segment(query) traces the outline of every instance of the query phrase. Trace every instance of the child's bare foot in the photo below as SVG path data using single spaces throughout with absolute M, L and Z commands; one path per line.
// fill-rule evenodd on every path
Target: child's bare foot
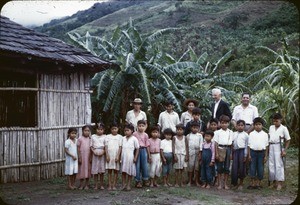
M 164 187 L 168 187 L 168 185 L 166 184 L 163 185 Z
M 278 191 L 282 189 L 282 185 L 280 184 L 278 184 L 276 190 L 278 190 Z
M 101 185 L 100 190 L 104 190 L 105 189 L 103 185 L 102 187 Z
M 130 185 L 129 187 L 128 185 L 126 188 L 127 191 L 130 191 L 131 189 Z
M 231 189 L 226 185 L 224 185 L 224 189 L 227 190 Z
M 196 186 L 199 187 L 201 186 L 200 183 L 196 182 Z
M 68 186 L 67 189 L 72 190 L 74 190 L 74 187 L 70 186 Z
M 154 184 L 154 187 L 160 187 L 160 185 L 158 184 Z
M 200 187 L 203 188 L 207 187 L 206 186 L 206 184 L 204 184 Z
M 77 189 L 82 190 L 85 188 L 82 186 L 81 186 Z
M 96 186 L 95 185 L 94 190 L 97 190 L 99 188 Z
M 207 183 L 206 189 L 210 189 L 210 185 L 208 184 Z
M 238 188 L 238 190 L 243 190 L 243 185 L 239 185 Z
M 89 188 L 87 185 L 83 188 L 86 190 L 90 189 Z
M 174 186 L 172 184 L 168 183 L 166 184 L 170 187 Z
M 177 184 L 175 184 L 174 187 L 179 187 L 179 185 Z
M 188 183 L 187 186 L 190 187 L 191 185 L 191 183 Z
M 152 188 L 155 186 L 151 183 L 150 186 Z
M 78 188 L 77 187 L 73 185 L 74 186 L 72 186 L 74 190 Z
M 113 187 L 112 190 L 117 190 L 116 187 Z
M 217 189 L 220 190 L 222 189 L 221 183 L 220 185 L 218 185 Z
M 109 190 L 109 191 L 113 189 L 109 186 L 107 190 Z

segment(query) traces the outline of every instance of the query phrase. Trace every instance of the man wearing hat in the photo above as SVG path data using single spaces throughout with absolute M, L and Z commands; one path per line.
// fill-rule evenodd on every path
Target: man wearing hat
M 127 123 L 131 123 L 134 127 L 135 131 L 137 130 L 137 123 L 139 120 L 143 120 L 147 122 L 147 117 L 145 112 L 141 110 L 142 102 L 143 101 L 139 98 L 135 98 L 133 102 L 132 102 L 134 109 L 127 112 L 126 117 L 126 121 Z
M 197 107 L 198 103 L 196 100 L 192 99 L 186 99 L 184 102 L 185 107 L 188 109 L 186 112 L 182 113 L 180 120 L 183 125 L 186 126 L 187 123 L 193 119 L 192 114 L 193 109 L 196 107 Z

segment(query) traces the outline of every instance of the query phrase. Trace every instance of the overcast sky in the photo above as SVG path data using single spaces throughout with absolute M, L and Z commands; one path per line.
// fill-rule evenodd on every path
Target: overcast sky
M 85 10 L 89 8 L 94 4 L 98 2 L 108 1 L 106 0 L 91 1 L 85 0 L 80 1 L 78 0 L 74 0 L 64 1 L 60 0 L 54 1 L 49 1 L 41 0 L 37 1 L 27 0 L 21 1 L 11 1 L 5 4 L 1 9 L 1 15 L 5 16 L 18 23 L 24 26 L 41 25 L 48 22 L 53 19 L 60 18 L 66 16 L 70 16 L 80 10 Z

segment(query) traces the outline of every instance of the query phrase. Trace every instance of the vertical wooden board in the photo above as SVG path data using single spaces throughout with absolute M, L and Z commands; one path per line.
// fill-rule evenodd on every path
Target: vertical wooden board
M 5 152 L 6 157 L 7 155 L 5 162 L 6 160 L 6 165 L 10 165 L 11 163 L 11 154 L 10 156 L 11 152 L 10 144 L 11 136 L 11 132 L 8 131 L 6 136 L 6 140 L 5 145 L 6 143 Z M 5 171 L 7 182 L 10 182 L 11 176 L 11 171 L 8 169 L 5 170 Z
M 4 162 L 4 135 L 3 131 L 0 131 L 0 166 L 3 166 Z
M 20 164 L 25 164 L 26 162 L 26 152 L 25 154 L 26 146 L 26 131 L 22 131 L 22 133 L 20 141 Z M 28 181 L 28 167 L 20 167 L 20 181 Z

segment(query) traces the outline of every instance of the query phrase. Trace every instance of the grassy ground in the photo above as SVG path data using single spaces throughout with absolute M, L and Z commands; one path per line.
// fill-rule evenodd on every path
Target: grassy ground
M 38 182 L 30 182 L 7 184 L 0 184 L 0 195 L 4 202 L 11 204 L 81 204 L 85 203 L 90 204 L 110 204 L 114 205 L 121 204 L 169 204 L 252 204 L 290 204 L 296 199 L 298 192 L 298 178 L 299 172 L 298 149 L 289 149 L 286 166 L 286 176 L 285 189 L 278 191 L 268 187 L 267 175 L 268 177 L 267 166 L 265 172 L 265 178 L 262 184 L 264 188 L 260 190 L 218 190 L 214 187 L 208 190 L 199 188 L 194 186 L 190 187 L 177 188 L 173 187 L 168 188 L 164 187 L 154 188 L 145 187 L 141 189 L 134 188 L 130 191 L 125 191 L 89 190 L 66 190 L 66 178 L 62 177 Z M 249 183 L 249 176 L 245 180 L 245 188 Z M 91 180 L 91 188 L 93 185 L 93 180 Z M 119 179 L 119 186 L 122 180 Z

